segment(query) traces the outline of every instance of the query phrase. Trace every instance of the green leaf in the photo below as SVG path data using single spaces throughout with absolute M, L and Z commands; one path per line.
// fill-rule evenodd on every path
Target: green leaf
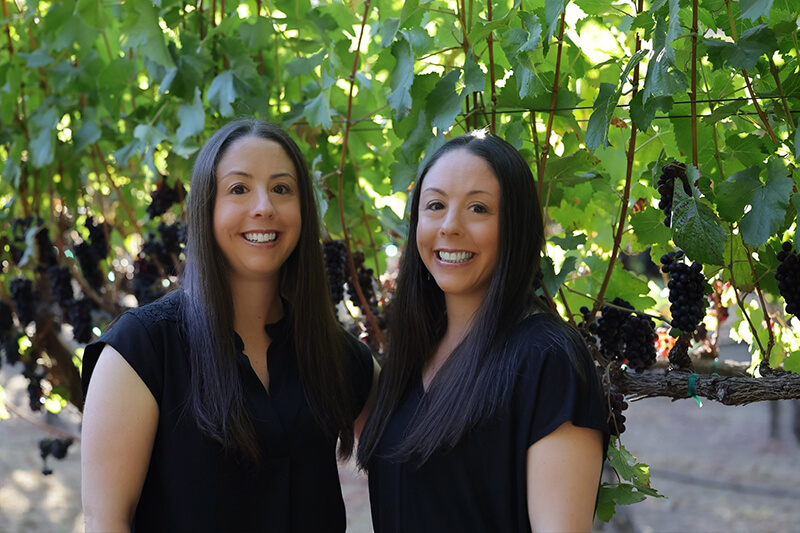
M 764 244 L 772 235 L 776 233 L 783 222 L 789 203 L 789 198 L 794 184 L 793 180 L 789 177 L 781 159 L 771 158 L 767 165 L 767 176 L 764 184 L 753 192 L 749 200 L 750 210 L 741 218 L 740 229 L 744 242 L 752 247 L 757 248 Z
M 390 75 L 390 92 L 387 98 L 387 102 L 395 114 L 396 120 L 401 120 L 406 117 L 413 104 L 410 92 L 411 87 L 414 80 L 414 53 L 408 40 L 404 36 L 393 42 L 391 50 L 392 55 L 396 58 L 396 64 Z
M 467 95 L 474 92 L 478 92 L 483 90 L 485 86 L 485 75 L 478 64 L 475 61 L 471 52 L 467 52 L 465 60 L 463 78 L 464 87 L 461 94 L 463 95 Z
M 740 161 L 746 167 L 762 165 L 767 156 L 771 152 L 764 138 L 756 134 L 751 134 L 744 136 L 734 133 L 726 137 L 726 145 L 730 150 L 726 151 L 729 157 L 734 157 Z
M 80 127 L 73 137 L 73 151 L 77 153 L 81 152 L 85 147 L 97 141 L 101 138 L 101 131 L 95 117 L 96 114 L 94 108 L 86 108 L 82 116 L 82 123 Z
M 632 216 L 630 223 L 633 230 L 639 242 L 646 245 L 659 244 L 664 244 L 668 242 L 671 236 L 670 229 L 664 225 L 664 213 L 659 209 L 647 205 L 642 211 Z
M 543 45 L 548 46 L 557 28 L 562 13 L 565 7 L 565 0 L 545 0 L 545 23 L 546 27 L 545 36 L 543 40 Z M 544 54 L 547 54 L 546 49 Z
M 649 63 L 645 80 L 643 101 L 647 102 L 652 96 L 663 95 L 669 96 L 685 90 L 687 86 L 686 78 L 682 72 L 676 68 L 673 60 L 674 54 L 671 46 L 667 40 L 667 36 L 664 29 L 664 18 L 658 17 L 656 21 L 656 25 L 653 33 L 654 49 Z
M 727 232 L 719 224 L 713 211 L 701 201 L 697 189 L 692 186 L 691 197 L 685 193 L 682 186 L 674 187 L 672 226 L 673 242 L 684 251 L 689 258 L 695 261 L 715 265 L 724 265 L 723 255 Z M 690 184 L 694 183 L 699 177 L 699 173 L 695 167 L 691 166 L 686 169 Z
M 514 19 L 518 10 L 515 6 L 504 16 L 499 19 L 496 19 L 490 22 L 479 20 L 474 24 L 468 35 L 468 41 L 473 47 L 478 43 L 487 39 L 490 33 L 500 28 L 509 27 L 510 21 Z
M 31 120 L 32 124 L 31 131 L 32 131 L 30 144 L 31 156 L 31 162 L 35 168 L 41 168 L 53 162 L 54 154 L 55 129 L 59 120 L 58 112 L 55 107 L 49 106 L 38 108 L 33 114 Z
M 160 65 L 166 67 L 173 67 L 174 63 L 166 46 L 164 33 L 159 25 L 157 11 L 153 3 L 147 0 L 129 0 L 124 3 L 126 9 L 130 10 L 121 29 L 124 47 L 138 47 L 142 54 L 148 57 Z
M 31 53 L 25 53 L 19 52 L 18 55 L 26 59 L 27 66 L 30 68 L 36 68 L 48 66 L 53 62 L 53 58 L 49 54 L 44 46 Z
M 452 126 L 458 114 L 461 110 L 464 97 L 466 96 L 463 90 L 460 95 L 455 91 L 455 86 L 461 74 L 456 70 L 452 70 L 439 80 L 427 99 L 426 108 L 426 113 L 431 119 L 431 125 L 437 128 L 441 132 L 449 130 Z
M 800 193 L 794 193 L 791 197 L 791 204 L 795 209 L 796 213 L 800 213 Z M 796 224 L 795 234 L 793 241 L 795 243 L 800 243 L 800 224 Z
M 391 45 L 399 29 L 400 23 L 400 18 L 393 17 L 395 18 L 388 18 L 381 22 L 378 34 L 381 39 L 381 47 L 384 48 Z
M 795 132 L 794 141 L 794 156 L 796 161 L 800 161 L 800 127 L 798 127 Z
M 555 268 L 551 258 L 545 257 L 541 264 L 544 285 L 546 289 L 551 296 L 556 295 L 559 289 L 564 282 L 568 274 L 574 271 L 576 266 L 577 258 L 573 257 L 566 257 L 558 274 L 555 273 Z
M 703 116 L 702 120 L 704 124 L 712 125 L 723 119 L 737 114 L 740 108 L 748 104 L 746 99 L 742 99 L 715 108 L 709 115 Z
M 327 50 L 324 49 L 313 55 L 308 57 L 298 57 L 284 65 L 287 71 L 292 78 L 310 74 L 319 66 L 320 66 L 327 55 Z
M 101 1 L 96 0 L 78 0 L 75 7 L 75 11 L 85 23 L 96 29 L 101 30 L 105 28 L 108 24 L 108 16 Z
M 743 215 L 746 206 L 756 191 L 763 186 L 759 178 L 760 170 L 756 167 L 751 167 L 744 170 L 734 173 L 723 182 L 718 185 L 717 190 L 716 204 L 717 210 L 722 218 L 731 223 L 738 223 Z
M 231 105 L 237 98 L 237 91 L 234 85 L 233 74 L 229 69 L 216 76 L 211 83 L 208 89 L 207 96 L 209 103 L 218 110 L 223 117 L 231 117 L 233 114 L 233 109 Z
M 724 66 L 734 69 L 752 69 L 763 54 L 771 55 L 778 47 L 774 32 L 767 24 L 761 24 L 745 30 L 737 43 L 731 43 L 719 40 L 704 40 L 708 53 L 708 58 L 716 70 Z
M 590 152 L 594 152 L 596 148 L 602 144 L 605 148 L 609 146 L 608 133 L 611 117 L 612 117 L 619 98 L 619 94 L 615 85 L 608 83 L 601 83 L 598 95 L 593 106 L 594 110 L 588 122 L 585 140 L 586 147 Z
M 760 17 L 768 18 L 774 0 L 739 0 L 739 7 L 741 11 L 741 18 L 745 18 L 755 22 Z
M 638 129 L 645 132 L 650 126 L 656 115 L 656 111 L 660 111 L 664 113 L 668 113 L 672 110 L 673 101 L 672 97 L 664 95 L 652 97 L 643 104 L 644 93 L 640 90 L 632 99 L 630 105 L 630 112 L 631 118 Z
M 309 124 L 314 127 L 321 126 L 328 131 L 333 125 L 331 115 L 331 111 L 329 102 L 330 96 L 330 89 L 321 90 L 318 95 L 306 104 L 304 114 L 308 120 Z
M 194 136 L 202 134 L 205 124 L 205 112 L 200 95 L 200 89 L 196 87 L 194 101 L 190 104 L 186 103 L 179 106 L 177 113 L 180 124 L 176 132 L 176 137 L 179 144 L 184 144 L 187 139 Z

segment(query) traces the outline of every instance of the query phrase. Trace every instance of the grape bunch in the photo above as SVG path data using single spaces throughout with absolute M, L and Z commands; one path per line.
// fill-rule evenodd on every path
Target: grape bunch
M 10 294 L 15 308 L 20 325 L 23 327 L 36 319 L 36 304 L 38 293 L 34 293 L 32 280 L 22 277 L 17 277 L 11 280 L 9 287 Z
M 74 298 L 73 293 L 72 280 L 69 268 L 65 266 L 61 267 L 54 265 L 47 268 L 47 271 L 50 282 L 50 289 L 53 300 L 63 307 L 68 307 Z
M 19 359 L 18 338 L 13 332 L 13 316 L 11 307 L 6 302 L 0 301 L 0 350 L 5 352 L 6 361 L 10 364 L 14 364 Z
M 686 165 L 674 160 L 662 167 L 662 172 L 657 183 L 657 188 L 660 195 L 659 208 L 664 212 L 665 216 L 664 223 L 667 227 L 671 227 L 672 210 L 674 191 L 675 178 L 680 178 L 683 184 L 684 190 L 689 196 L 691 193 L 686 173 Z
M 180 222 L 176 222 L 172 224 L 167 224 L 161 221 L 157 227 L 160 238 L 156 238 L 156 233 L 152 231 L 148 233 L 148 237 L 142 248 L 142 253 L 157 261 L 164 270 L 165 274 L 170 275 L 177 275 L 177 264 L 185 242 L 185 232 Z
M 345 276 L 346 266 L 346 247 L 343 241 L 337 240 L 323 242 L 323 257 L 327 279 L 330 287 L 331 296 L 333 304 L 336 305 L 344 299 L 344 287 L 346 280 Z
M 111 226 L 106 223 L 97 224 L 93 217 L 88 217 L 85 226 L 89 233 L 89 237 L 75 247 L 75 255 L 77 258 L 84 278 L 91 288 L 99 293 L 104 283 L 104 277 L 99 265 L 99 262 L 107 257 L 108 253 L 108 236 L 111 230 Z
M 61 460 L 65 458 L 69 448 L 73 443 L 73 439 L 70 438 L 64 439 L 57 438 L 53 439 L 46 438 L 39 441 L 40 455 L 43 461 L 43 466 L 42 473 L 45 475 L 50 475 L 53 471 L 47 465 L 47 457 L 51 456 L 56 459 Z
M 636 372 L 641 373 L 655 363 L 657 354 L 655 342 L 658 338 L 653 320 L 647 317 L 632 314 L 625 319 L 621 329 L 621 335 L 625 343 L 622 358 L 627 361 L 628 366 Z
M 626 417 L 621 413 L 629 407 L 623 396 L 624 395 L 612 389 L 608 394 L 609 409 L 608 424 L 611 435 L 619 437 L 625 430 Z
M 29 397 L 29 406 L 32 411 L 37 412 L 41 410 L 43 403 L 44 394 L 42 389 L 41 382 L 45 376 L 45 372 L 44 368 L 38 365 L 33 361 L 29 360 L 22 374 L 29 381 L 27 389 Z
M 367 304 L 371 308 L 377 304 L 373 284 L 374 271 L 370 268 L 364 268 L 365 257 L 363 252 L 358 251 L 353 253 L 353 259 L 356 271 L 355 276 L 351 274 L 348 280 L 348 294 L 351 301 L 354 305 L 361 307 L 361 303 L 353 283 L 354 276 L 361 290 Z
M 57 259 L 56 250 L 50 238 L 49 231 L 46 227 L 43 227 L 36 232 L 36 240 L 38 248 L 39 268 L 40 270 L 44 270 L 57 264 Z M 40 226 L 43 221 L 39 221 Z
M 156 282 L 162 278 L 159 268 L 155 263 L 140 255 L 134 262 L 134 294 L 137 300 L 139 307 L 154 301 L 164 295 L 160 286 Z
M 19 265 L 25 252 L 26 246 L 26 239 L 27 233 L 33 221 L 32 215 L 24 218 L 14 218 L 11 225 L 11 242 L 9 246 L 12 259 L 15 264 Z
M 95 307 L 95 303 L 90 297 L 84 297 L 73 301 L 70 306 L 68 315 L 69 321 L 73 326 L 73 336 L 76 342 L 84 344 L 92 340 L 92 330 L 93 326 L 91 313 Z
M 781 251 L 777 254 L 777 258 L 780 263 L 777 267 L 775 277 L 778 282 L 779 292 L 786 302 L 785 309 L 786 313 L 792 314 L 796 316 L 800 316 L 800 282 L 800 259 L 791 242 L 783 242 Z
M 656 352 L 655 341 L 658 337 L 655 330 L 655 323 L 649 318 L 636 315 L 634 307 L 626 301 L 618 297 L 611 302 L 614 305 L 603 305 L 600 310 L 601 314 L 597 321 L 589 326 L 589 331 L 597 336 L 600 342 L 600 351 L 607 360 L 613 360 L 624 361 L 630 368 L 639 374 L 654 364 L 656 359 Z M 589 309 L 585 305 L 581 310 L 585 321 L 588 321 Z
M 171 206 L 180 201 L 183 197 L 185 192 L 183 186 L 180 181 L 177 181 L 175 187 L 169 187 L 166 176 L 162 176 L 162 181 L 157 185 L 155 190 L 151 192 L 151 203 L 147 206 L 146 211 L 151 219 L 164 214 Z
M 670 310 L 672 317 L 671 325 L 684 333 L 692 334 L 704 317 L 707 301 L 704 296 L 707 283 L 702 273 L 702 267 L 700 263 L 694 262 L 690 265 L 683 261 L 684 251 L 680 251 L 665 253 L 661 258 L 662 272 L 667 273 L 670 277 L 668 284 L 669 292 Z

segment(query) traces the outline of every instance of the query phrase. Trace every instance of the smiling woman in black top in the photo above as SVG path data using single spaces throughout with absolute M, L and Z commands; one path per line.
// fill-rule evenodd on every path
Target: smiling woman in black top
M 373 522 L 376 533 L 582 531 L 590 531 L 608 433 L 600 385 L 595 366 L 579 334 L 540 302 L 535 290 L 544 238 L 543 220 L 532 172 L 518 151 L 503 140 L 481 131 L 450 140 L 428 159 L 420 173 L 411 200 L 409 239 L 401 262 L 396 293 L 392 305 L 392 344 L 381 378 L 377 403 L 364 429 L 358 451 L 359 464 L 368 471 Z
M 336 461 L 337 438 L 340 458 L 350 456 L 354 443 L 354 422 L 358 428 L 378 368 L 367 349 L 338 326 L 330 302 L 321 253 L 318 215 L 309 172 L 295 142 L 278 127 L 259 120 L 241 120 L 226 125 L 210 138 L 196 158 L 187 207 L 188 243 L 181 289 L 154 303 L 125 313 L 84 355 L 83 381 L 86 394 L 82 444 L 83 504 L 87 531 L 257 531 L 342 532 L 346 524 Z

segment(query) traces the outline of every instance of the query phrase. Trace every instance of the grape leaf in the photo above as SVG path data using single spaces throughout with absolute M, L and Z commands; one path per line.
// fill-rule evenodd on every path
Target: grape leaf
M 689 258 L 695 261 L 716 265 L 724 265 L 723 254 L 725 240 L 728 234 L 718 223 L 717 218 L 712 209 L 703 203 L 696 188 L 692 186 L 691 195 L 687 195 L 681 186 L 674 187 L 672 226 L 673 242 L 684 251 Z M 689 183 L 694 183 L 700 175 L 695 167 L 691 166 L 687 168 Z
M 181 104 L 178 109 L 177 114 L 180 124 L 176 132 L 176 136 L 178 144 L 183 144 L 189 138 L 202 133 L 205 125 L 205 112 L 200 95 L 200 89 L 196 87 L 194 102 Z
M 218 110 L 223 117 L 229 117 L 233 115 L 233 109 L 231 105 L 236 99 L 238 95 L 234 83 L 233 74 L 231 70 L 226 70 L 215 77 L 208 88 L 207 97 L 210 104 Z
M 332 125 L 331 111 L 329 102 L 331 89 L 324 89 L 315 97 L 306 103 L 304 114 L 308 120 L 309 125 L 316 127 L 321 126 L 325 129 L 330 129 Z
M 411 87 L 414 80 L 414 53 L 408 40 L 404 36 L 398 39 L 392 44 L 391 53 L 396 59 L 396 64 L 391 73 L 390 80 L 390 92 L 387 98 L 387 102 L 395 114 L 397 120 L 401 120 L 406 117 L 412 106 L 412 100 L 410 92 Z
M 777 48 L 777 41 L 773 31 L 766 23 L 744 30 L 737 44 L 719 40 L 704 40 L 708 51 L 708 59 L 716 70 L 724 66 L 735 69 L 752 69 L 760 57 L 765 54 L 772 54 Z
M 566 4 L 565 0 L 545 0 L 545 23 L 546 27 L 545 36 L 543 40 L 544 54 L 547 55 L 549 44 L 555 32 L 562 13 Z
M 590 152 L 594 152 L 596 148 L 602 144 L 605 148 L 610 145 L 608 138 L 608 132 L 610 121 L 619 98 L 619 94 L 614 84 L 604 82 L 600 84 L 600 89 L 597 97 L 594 103 L 594 109 L 590 117 L 587 127 L 585 139 L 585 143 L 587 148 Z
M 702 120 L 704 124 L 712 125 L 721 120 L 730 116 L 737 114 L 740 108 L 747 105 L 747 100 L 743 98 L 734 102 L 717 107 L 708 115 L 703 116 Z
M 516 15 L 518 10 L 515 6 L 504 16 L 499 19 L 496 19 L 489 22 L 482 20 L 478 20 L 473 26 L 468 35 L 468 42 L 473 46 L 482 41 L 486 40 L 491 32 L 501 28 L 508 27 L 510 22 Z
M 659 209 L 647 205 L 642 211 L 632 217 L 630 223 L 633 230 L 639 242 L 645 245 L 660 244 L 667 243 L 671 235 L 670 230 L 664 225 L 664 213 Z
M 391 45 L 399 29 L 400 23 L 400 18 L 394 17 L 385 19 L 380 25 L 380 28 L 378 34 L 381 39 L 381 47 L 385 48 Z
M 717 210 L 721 217 L 727 221 L 733 223 L 738 223 L 744 213 L 744 210 L 754 192 L 759 189 L 762 185 L 759 179 L 760 170 L 756 167 L 751 167 L 733 174 L 723 182 L 718 185 L 716 203 Z
M 298 57 L 286 64 L 285 67 L 290 76 L 294 77 L 311 74 L 318 66 L 320 66 L 327 55 L 327 50 L 324 49 L 313 55 L 308 57 Z
M 436 84 L 433 91 L 428 95 L 426 105 L 426 113 L 430 117 L 432 126 L 438 128 L 440 132 L 449 130 L 458 114 L 461 111 L 463 100 L 465 96 L 464 90 L 460 95 L 455 91 L 456 82 L 459 80 L 460 72 L 456 70 L 452 70 L 440 79 Z
M 461 94 L 464 95 L 483 90 L 485 86 L 485 76 L 479 65 L 475 61 L 471 51 L 466 54 L 466 57 L 464 67 L 463 79 L 464 87 Z
M 794 183 L 788 175 L 781 159 L 771 158 L 767 165 L 767 175 L 765 183 L 753 192 L 749 200 L 752 209 L 742 217 L 740 228 L 743 239 L 748 245 L 756 248 L 764 244 L 772 235 L 776 233 L 783 222 Z
M 154 61 L 158 64 L 165 67 L 173 67 L 174 63 L 168 51 L 165 41 L 165 35 L 158 23 L 158 12 L 152 2 L 145 0 L 129 0 L 124 3 L 127 9 L 132 10 L 121 29 L 124 45 L 132 47 L 138 46 L 141 53 Z
M 754 22 L 760 17 L 764 17 L 767 18 L 772 7 L 773 0 L 739 0 L 739 5 L 741 12 L 741 17 L 748 19 Z
M 685 90 L 687 86 L 686 78 L 682 72 L 676 68 L 673 60 L 674 54 L 671 45 L 667 40 L 667 35 L 664 28 L 665 23 L 663 17 L 658 17 L 653 34 L 653 50 L 647 70 L 644 86 L 643 102 L 647 102 L 652 96 L 663 95 L 669 96 Z
M 656 111 L 659 110 L 664 113 L 668 113 L 672 109 L 673 101 L 672 97 L 664 95 L 652 97 L 643 104 L 644 92 L 639 90 L 630 102 L 630 112 L 631 118 L 638 129 L 645 131 L 649 128 L 655 117 Z

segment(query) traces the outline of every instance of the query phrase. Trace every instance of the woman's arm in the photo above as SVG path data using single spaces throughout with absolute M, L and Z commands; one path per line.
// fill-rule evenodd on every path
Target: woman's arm
M 159 414 L 157 402 L 146 385 L 123 357 L 112 346 L 106 345 L 102 351 L 92 375 L 84 409 L 81 445 L 82 499 L 86 532 L 129 531 L 149 465 Z
M 556 531 L 561 532 L 587 532 L 591 530 L 604 453 L 602 434 L 599 430 L 578 427 L 567 421 L 551 433 L 530 446 L 527 453 L 527 491 L 528 513 L 532 531 L 536 533 Z
M 381 368 L 373 356 L 373 377 L 372 382 L 367 400 L 361 412 L 354 423 L 354 436 L 358 440 L 371 410 L 374 406 L 377 396 L 378 382 Z

